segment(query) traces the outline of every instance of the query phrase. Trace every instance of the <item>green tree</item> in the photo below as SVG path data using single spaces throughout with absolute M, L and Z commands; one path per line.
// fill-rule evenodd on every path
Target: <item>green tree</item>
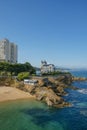
M 15 64 L 13 64 L 6 62 L 0 62 L 0 72 L 4 72 L 2 71 L 6 72 L 10 72 L 12 76 L 13 75 L 18 75 L 18 73 L 25 72 L 29 72 L 31 74 L 35 74 L 35 70 L 33 66 L 29 63 L 27 62 L 23 64 L 19 63 Z

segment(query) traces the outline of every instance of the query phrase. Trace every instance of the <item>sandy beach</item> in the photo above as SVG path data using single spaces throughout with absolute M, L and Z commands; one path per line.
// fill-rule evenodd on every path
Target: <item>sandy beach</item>
M 0 102 L 11 100 L 22 99 L 34 98 L 35 97 L 31 95 L 27 92 L 25 92 L 16 88 L 8 87 L 3 86 L 5 87 L 0 87 Z

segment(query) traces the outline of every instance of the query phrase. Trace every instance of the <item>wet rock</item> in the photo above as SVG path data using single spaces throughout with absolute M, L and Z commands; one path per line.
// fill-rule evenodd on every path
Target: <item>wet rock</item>
M 65 92 L 63 87 L 57 87 L 58 92 L 59 93 L 57 94 L 62 96 L 66 94 L 66 92 Z
M 45 100 L 48 106 L 52 106 L 53 104 L 51 100 L 50 100 L 47 96 Z
M 72 80 L 75 81 L 87 81 L 87 78 L 83 77 L 72 77 Z

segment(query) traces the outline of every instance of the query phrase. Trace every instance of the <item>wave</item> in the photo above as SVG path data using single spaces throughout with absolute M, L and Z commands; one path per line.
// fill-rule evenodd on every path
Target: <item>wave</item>
M 80 89 L 78 90 L 77 91 L 83 94 L 87 94 L 87 89 Z
M 82 103 L 76 103 L 74 106 L 74 107 L 79 108 L 86 108 L 87 110 L 87 102 L 82 102 L 84 103 L 80 102 Z
M 87 116 L 87 110 L 84 110 L 80 111 L 80 114 L 84 116 Z

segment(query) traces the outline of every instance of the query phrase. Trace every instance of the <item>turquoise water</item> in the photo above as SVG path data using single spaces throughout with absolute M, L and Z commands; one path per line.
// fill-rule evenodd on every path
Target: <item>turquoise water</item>
M 21 100 L 19 101 L 13 101 L 2 103 L 0 103 L 0 130 L 45 130 L 43 129 L 48 130 L 53 130 L 58 128 L 59 130 L 63 130 L 61 123 L 59 122 L 55 119 L 54 120 L 54 116 L 56 117 L 55 113 L 57 111 L 48 107 L 44 104 L 37 101 L 31 100 L 32 101 L 28 100 Z
M 73 85 L 78 87 L 81 89 L 79 90 L 72 90 L 66 89 L 68 90 L 65 90 L 69 92 L 68 96 L 65 96 L 65 100 L 72 103 L 72 107 L 70 107 L 59 109 L 49 107 L 43 103 L 33 100 L 22 100 L 12 101 L 0 103 L 0 130 L 87 130 L 87 82 L 74 82 Z M 80 71 L 78 75 L 82 76 L 80 75 L 82 74 L 85 78 L 87 75 L 87 73 L 84 73 Z M 76 72 L 72 72 L 74 75 L 78 73 Z

